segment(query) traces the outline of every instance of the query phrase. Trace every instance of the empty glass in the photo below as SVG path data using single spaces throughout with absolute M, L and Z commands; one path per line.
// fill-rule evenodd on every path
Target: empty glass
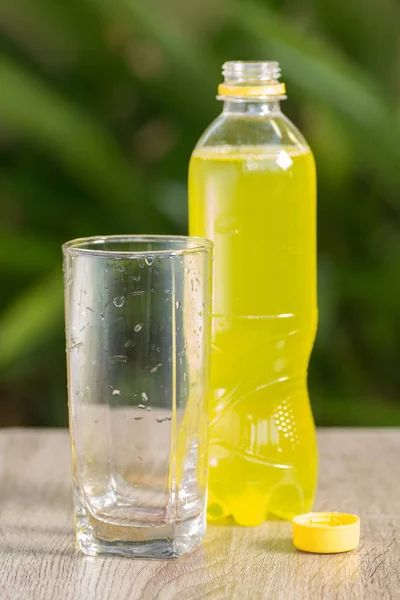
M 208 368 L 210 336 L 211 242 L 200 238 L 152 236 L 113 236 L 81 239 L 68 242 L 63 247 L 64 265 L 69 406 L 77 538 L 79 547 L 86 554 L 108 553 L 142 557 L 175 557 L 192 550 L 204 535 L 207 473 Z

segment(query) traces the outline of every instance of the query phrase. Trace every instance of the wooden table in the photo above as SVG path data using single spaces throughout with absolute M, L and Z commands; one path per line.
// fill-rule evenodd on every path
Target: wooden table
M 339 599 L 364 598 L 379 599 L 400 597 L 400 430 L 323 430 L 319 432 L 320 448 L 320 485 L 315 509 L 320 510 L 334 509 L 360 514 L 362 538 L 359 550 L 346 554 L 320 556 L 295 551 L 291 539 L 291 523 L 267 522 L 258 529 L 210 525 L 203 546 L 191 555 L 175 561 L 149 561 L 113 558 L 87 558 L 74 548 L 68 437 L 66 430 L 8 430 L 0 431 L 0 600 L 112 600 L 225 599 L 232 600 L 332 598 Z

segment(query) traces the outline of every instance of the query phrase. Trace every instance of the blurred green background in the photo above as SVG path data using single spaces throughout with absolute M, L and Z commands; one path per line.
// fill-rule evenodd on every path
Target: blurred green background
M 14 0 L 0 5 L 0 151 L 1 155 L 0 288 L 0 425 L 65 425 L 67 417 L 60 244 L 67 239 L 94 234 L 186 232 L 186 181 L 188 158 L 200 134 L 222 107 L 214 100 L 222 63 L 230 59 L 271 59 L 280 61 L 289 97 L 282 108 L 307 136 L 315 153 L 319 179 L 319 291 L 320 325 L 310 370 L 310 392 L 317 423 L 324 425 L 400 425 L 400 335 L 400 80 L 399 0 L 201 0 L 69 0 L 63 3 L 46 0 Z

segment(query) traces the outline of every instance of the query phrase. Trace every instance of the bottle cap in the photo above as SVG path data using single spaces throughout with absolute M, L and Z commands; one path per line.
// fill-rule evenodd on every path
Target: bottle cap
M 293 517 L 293 539 L 295 547 L 303 551 L 315 553 L 337 553 L 346 552 L 354 549 L 358 547 L 360 536 L 360 520 L 358 516 L 346 513 L 332 512 L 314 512 L 306 514 L 300 515 Z

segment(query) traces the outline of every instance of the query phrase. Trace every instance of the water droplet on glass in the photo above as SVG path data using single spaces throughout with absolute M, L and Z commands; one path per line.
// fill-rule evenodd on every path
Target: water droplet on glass
M 126 363 L 127 361 L 128 360 L 126 355 L 112 355 L 114 356 L 110 357 L 110 362 L 114 363 L 123 362 L 121 363 Z
M 113 396 L 120 396 L 121 394 L 120 390 L 116 389 L 114 389 L 112 393 Z
M 135 346 L 135 344 L 132 339 L 128 340 L 124 343 L 124 347 L 127 348 Z
M 151 369 L 150 368 L 150 373 L 155 373 L 162 365 L 162 363 L 158 363 L 158 364 Z
M 115 296 L 113 300 L 113 304 L 118 308 L 123 306 L 125 302 L 125 296 Z
M 145 258 L 145 261 L 148 266 L 151 266 L 152 265 L 154 261 L 154 257 L 153 256 L 149 256 Z
M 161 348 L 158 346 L 157 345 L 156 350 L 157 352 L 161 352 Z
M 81 342 L 73 342 L 69 349 L 72 350 L 79 350 L 83 345 L 83 343 Z
M 133 296 L 140 296 L 145 294 L 145 291 L 143 290 L 135 290 L 130 294 Z
M 91 386 L 87 385 L 86 388 L 87 391 L 91 391 Z
M 179 309 L 180 305 L 180 301 L 177 300 L 176 303 L 176 308 Z
M 147 392 L 142 392 L 141 395 L 142 400 L 145 402 L 149 401 L 148 400 L 148 397 L 146 393 Z
M 142 324 L 139 323 L 134 326 L 134 331 L 136 332 L 140 332 L 142 329 Z

